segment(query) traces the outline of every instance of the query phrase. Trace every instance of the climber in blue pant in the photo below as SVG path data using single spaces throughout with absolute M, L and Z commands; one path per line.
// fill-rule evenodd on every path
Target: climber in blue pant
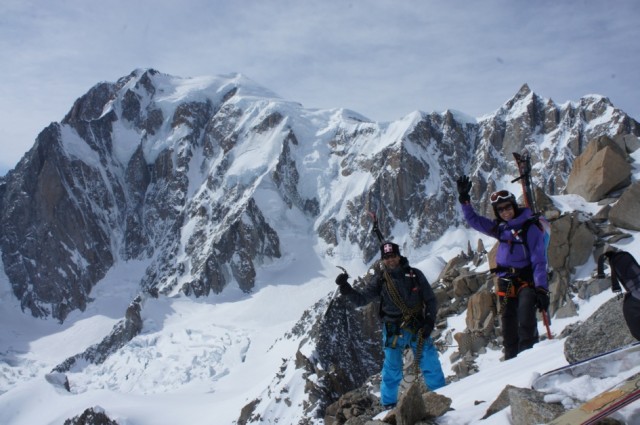
M 381 387 L 381 403 L 386 407 L 393 407 L 397 402 L 399 385 L 403 378 L 403 350 L 409 347 L 413 350 L 414 358 L 419 358 L 419 366 L 428 388 L 434 390 L 445 385 L 445 379 L 436 349 L 430 335 L 434 328 L 437 311 L 437 301 L 432 289 L 423 273 L 419 270 L 409 266 L 408 260 L 400 254 L 399 246 L 391 242 L 384 242 L 381 246 L 382 263 L 374 276 L 364 288 L 356 290 L 348 282 L 348 274 L 342 273 L 336 279 L 340 293 L 356 305 L 363 306 L 377 299 L 381 300 L 381 314 L 384 325 L 383 330 L 384 358 Z

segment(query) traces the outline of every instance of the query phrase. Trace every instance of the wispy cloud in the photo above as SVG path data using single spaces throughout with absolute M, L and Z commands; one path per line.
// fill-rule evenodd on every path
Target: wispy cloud
M 455 108 L 475 117 L 492 112 L 512 96 L 524 82 L 542 96 L 562 102 L 593 93 L 603 94 L 638 120 L 640 116 L 640 87 L 637 83 L 637 71 L 640 67 L 640 4 L 632 0 L 620 1 L 515 2 L 504 0 L 465 3 L 412 0 L 403 1 L 379 0 L 365 2 L 330 0 L 319 2 L 271 1 L 139 1 L 111 0 L 89 4 L 81 0 L 4 0 L 0 6 L 0 138 L 1 148 L 0 173 L 11 167 L 33 143 L 39 131 L 51 121 L 59 121 L 70 108 L 74 100 L 99 81 L 113 81 L 137 68 L 153 67 L 159 71 L 180 76 L 213 75 L 238 71 L 282 96 L 311 108 L 347 107 L 378 121 L 392 121 L 414 110 L 434 111 Z

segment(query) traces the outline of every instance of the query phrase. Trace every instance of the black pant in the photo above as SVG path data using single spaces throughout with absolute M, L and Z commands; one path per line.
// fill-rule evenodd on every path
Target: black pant
M 628 327 L 630 331 L 634 338 L 640 341 L 640 301 L 636 298 L 630 293 L 626 293 L 623 304 L 623 314 Z
M 503 340 L 506 360 L 516 357 L 518 353 L 530 348 L 539 341 L 539 337 L 537 328 L 536 305 L 536 297 L 535 290 L 530 287 L 523 287 L 517 293 L 516 298 L 506 298 L 506 305 L 503 297 L 499 297 L 502 304 L 502 312 L 501 316 L 502 320 Z

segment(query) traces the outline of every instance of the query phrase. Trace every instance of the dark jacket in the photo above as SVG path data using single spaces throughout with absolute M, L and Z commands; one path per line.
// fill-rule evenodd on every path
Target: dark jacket
M 422 310 L 419 318 L 421 322 L 413 325 L 417 327 L 423 327 L 426 323 L 432 327 L 435 322 L 437 311 L 437 301 L 434 293 L 429 283 L 424 275 L 420 270 L 410 267 L 406 258 L 402 256 L 399 267 L 395 269 L 389 269 L 388 272 L 402 300 L 409 309 L 421 304 Z M 383 321 L 400 323 L 402 319 L 402 311 L 394 302 L 385 283 L 385 276 L 379 269 L 365 287 L 359 290 L 351 289 L 346 295 L 350 301 L 357 305 L 362 306 L 379 299 L 381 303 L 381 316 Z

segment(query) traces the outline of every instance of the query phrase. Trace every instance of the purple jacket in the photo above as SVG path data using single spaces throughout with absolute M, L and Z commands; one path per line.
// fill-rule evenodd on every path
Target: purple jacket
M 496 257 L 496 262 L 498 266 L 521 268 L 532 266 L 535 286 L 548 290 L 547 273 L 547 260 L 544 233 L 537 225 L 533 224 L 528 227 L 526 239 L 516 234 L 522 228 L 526 221 L 533 216 L 532 211 L 528 208 L 518 207 L 518 216 L 507 222 L 494 220 L 478 215 L 470 204 L 462 204 L 462 211 L 470 227 L 489 236 L 496 238 L 500 241 Z M 508 273 L 501 271 L 498 275 L 503 276 Z M 526 240 L 526 246 L 522 243 Z

